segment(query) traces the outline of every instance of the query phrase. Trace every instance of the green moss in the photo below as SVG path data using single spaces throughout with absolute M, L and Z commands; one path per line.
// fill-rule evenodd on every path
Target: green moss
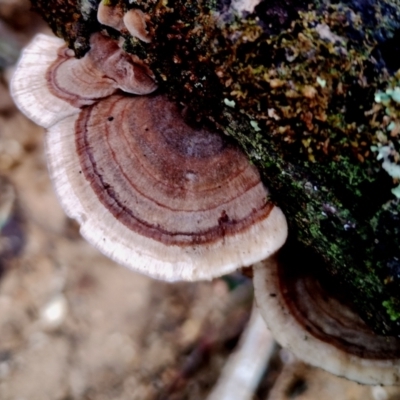
M 386 309 L 389 316 L 392 321 L 396 321 L 400 319 L 400 313 L 399 306 L 398 304 L 394 304 L 394 299 L 390 299 L 383 302 L 382 304 Z

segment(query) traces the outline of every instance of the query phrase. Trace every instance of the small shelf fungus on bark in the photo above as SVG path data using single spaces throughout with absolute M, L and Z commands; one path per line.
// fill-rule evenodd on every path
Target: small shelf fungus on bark
M 108 1 L 102 0 L 99 5 L 97 13 L 97 18 L 100 23 L 121 32 L 128 31 L 131 36 L 147 43 L 151 42 L 151 36 L 147 28 L 148 17 L 142 10 L 135 8 L 125 12 L 121 5 L 118 4 L 114 5 L 110 4 Z
M 287 235 L 287 226 L 283 212 L 268 199 L 268 191 L 262 183 L 258 171 L 241 151 L 220 134 L 188 125 L 179 109 L 163 95 L 133 96 L 128 94 L 148 94 L 157 88 L 150 71 L 142 64 L 123 52 L 112 39 L 97 32 L 91 39 L 91 50 L 80 60 L 75 59 L 58 39 L 40 35 L 24 51 L 11 84 L 12 95 L 22 111 L 39 124 L 47 128 L 46 150 L 49 169 L 57 193 L 66 213 L 81 224 L 81 233 L 87 240 L 117 262 L 153 277 L 169 280 L 210 279 L 269 257 L 283 245 Z
M 276 256 L 255 265 L 253 269 L 256 302 L 266 323 L 277 341 L 307 363 L 324 369 L 334 374 L 365 384 L 375 385 L 379 384 L 390 385 L 400 385 L 400 339 L 396 336 L 385 336 L 377 334 L 362 320 L 349 303 L 339 282 L 325 275 L 320 265 L 322 261 L 310 253 L 301 249 L 289 241 Z
M 147 94 L 156 90 L 157 85 L 150 70 L 134 56 L 128 54 L 118 47 L 118 43 L 99 34 L 92 35 L 91 41 L 91 50 L 81 59 L 76 59 L 72 50 L 67 49 L 63 41 L 57 38 L 41 34 L 37 35 L 24 51 L 12 80 L 11 92 L 19 107 L 27 116 L 39 125 L 48 128 L 61 119 L 68 116 L 79 112 L 82 106 L 93 104 L 99 99 L 110 95 L 119 90 L 134 94 Z

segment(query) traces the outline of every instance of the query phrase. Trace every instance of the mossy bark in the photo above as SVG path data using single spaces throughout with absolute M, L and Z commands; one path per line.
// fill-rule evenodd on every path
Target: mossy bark
M 230 0 L 171 0 L 167 1 L 145 0 L 109 0 L 109 6 L 129 8 L 139 7 L 150 16 L 149 28 L 154 40 L 147 45 L 125 34 L 125 49 L 140 56 L 151 66 L 160 84 L 160 89 L 182 104 L 191 123 L 210 125 L 234 138 L 258 167 L 276 202 L 284 211 L 289 223 L 291 238 L 310 248 L 321 260 L 321 267 L 341 285 L 363 318 L 379 333 L 392 335 L 400 333 L 400 205 L 394 189 L 397 183 L 382 165 L 373 149 L 392 148 L 393 152 L 386 161 L 397 165 L 399 110 L 397 102 L 390 98 L 383 104 L 376 95 L 398 85 L 397 71 L 400 67 L 400 0 L 348 0 L 340 2 L 295 0 L 263 1 L 251 13 L 234 10 Z M 96 19 L 97 0 L 32 0 L 33 5 L 49 23 L 56 34 L 63 37 L 79 57 L 88 49 L 88 38 L 92 32 L 104 29 L 113 37 L 119 37 L 121 33 L 99 25 Z

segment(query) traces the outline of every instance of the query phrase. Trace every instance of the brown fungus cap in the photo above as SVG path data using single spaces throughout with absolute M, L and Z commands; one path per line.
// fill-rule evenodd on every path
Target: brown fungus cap
M 157 89 L 157 85 L 154 76 L 148 67 L 136 57 L 125 52 L 118 46 L 117 42 L 99 33 L 96 33 L 91 36 L 91 49 L 87 55 L 93 65 L 106 77 L 114 81 L 116 90 L 117 88 L 127 93 L 142 95 L 151 93 Z
M 144 42 L 149 43 L 151 42 L 151 36 L 147 29 L 146 18 L 146 14 L 139 9 L 131 9 L 124 15 L 123 20 L 126 28 L 133 37 L 135 37 Z
M 59 197 L 68 215 L 80 222 L 82 235 L 112 259 L 133 269 L 151 276 L 168 280 L 182 280 L 211 279 L 268 257 L 281 247 L 287 236 L 286 220 L 280 209 L 268 201 L 268 192 L 261 182 L 257 169 L 249 163 L 244 154 L 218 134 L 191 127 L 185 123 L 177 107 L 162 96 L 133 97 L 115 95 L 83 109 L 80 114 L 68 117 L 50 129 L 47 138 L 47 154 L 50 172 Z
M 118 47 L 117 42 L 96 32 L 91 38 L 91 50 L 81 59 L 76 59 L 72 51 L 66 48 L 63 41 L 57 38 L 41 34 L 36 36 L 30 44 L 24 50 L 11 83 L 11 93 L 18 107 L 31 119 L 38 124 L 47 128 L 63 118 L 79 112 L 82 106 L 93 104 L 97 100 L 108 96 L 120 89 L 126 92 L 136 94 L 147 94 L 155 90 L 157 86 L 151 73 L 145 66 L 136 62 L 134 58 Z
M 256 301 L 263 317 L 275 338 L 281 345 L 309 364 L 322 368 L 334 374 L 365 384 L 380 384 L 391 385 L 400 384 L 400 339 L 396 337 L 379 335 L 372 331 L 358 315 L 344 297 L 343 286 L 331 279 L 320 275 L 321 263 L 312 256 L 301 250 L 285 245 L 280 254 L 254 266 L 254 281 Z
M 124 24 L 123 19 L 124 12 L 122 7 L 118 3 L 116 6 L 109 4 L 108 5 L 109 1 L 102 0 L 98 6 L 97 17 L 98 21 L 102 24 L 111 27 L 116 30 L 120 31 L 125 28 Z
M 120 4 L 111 5 L 106 1 L 102 0 L 99 5 L 97 14 L 97 18 L 100 23 L 109 27 L 111 27 L 123 33 L 127 31 L 134 37 L 142 41 L 147 43 L 151 42 L 151 36 L 147 29 L 147 23 L 146 19 L 148 18 L 142 10 L 138 9 L 131 9 L 124 13 L 124 11 Z

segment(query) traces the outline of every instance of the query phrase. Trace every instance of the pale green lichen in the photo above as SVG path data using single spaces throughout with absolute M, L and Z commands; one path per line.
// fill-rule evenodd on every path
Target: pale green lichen
M 371 151 L 377 153 L 377 160 L 382 160 L 382 168 L 387 172 L 389 176 L 393 178 L 393 182 L 396 186 L 391 189 L 391 193 L 397 198 L 400 198 L 400 187 L 399 183 L 400 177 L 400 125 L 400 110 L 399 106 L 400 100 L 400 88 L 399 84 L 400 74 L 399 70 L 392 80 L 385 91 L 379 91 L 375 93 L 374 100 L 377 105 L 385 107 L 383 117 L 381 117 L 381 129 L 376 130 L 375 138 L 377 145 L 371 146 Z
M 230 100 L 226 98 L 224 100 L 224 104 L 229 107 L 234 108 L 236 104 L 234 100 Z
M 399 185 L 392 189 L 391 191 L 392 193 L 396 198 L 400 198 L 400 183 Z
M 321 88 L 325 88 L 326 86 L 326 80 L 319 77 L 318 76 L 316 80 L 318 84 Z
M 391 99 L 397 103 L 400 103 L 400 87 L 396 87 L 393 89 L 387 89 L 386 93 L 391 97 Z
M 250 124 L 255 131 L 257 132 L 261 131 L 261 128 L 259 126 L 257 121 L 251 120 L 250 119 Z

